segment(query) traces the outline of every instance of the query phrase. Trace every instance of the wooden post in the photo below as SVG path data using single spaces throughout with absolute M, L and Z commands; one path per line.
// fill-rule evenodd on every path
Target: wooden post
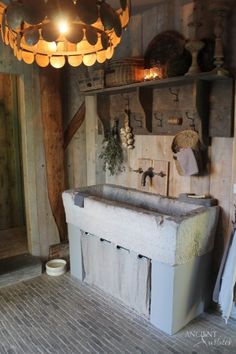
M 70 122 L 64 134 L 64 149 L 65 151 L 73 137 L 84 121 L 85 119 L 85 114 L 86 112 L 85 107 L 85 103 L 84 100 L 79 109 L 74 116 Z
M 67 229 L 64 209 L 62 201 L 62 193 L 66 188 L 66 179 L 64 159 L 64 147 L 63 149 L 64 141 L 63 136 L 62 113 L 60 90 L 60 72 L 52 68 L 47 68 L 45 69 L 41 69 L 40 74 L 41 107 L 42 111 L 42 119 L 44 135 L 44 140 L 45 154 L 47 178 L 48 192 L 49 199 L 53 215 L 58 228 L 61 242 L 66 241 L 67 239 Z M 41 222 L 45 222 L 42 219 Z

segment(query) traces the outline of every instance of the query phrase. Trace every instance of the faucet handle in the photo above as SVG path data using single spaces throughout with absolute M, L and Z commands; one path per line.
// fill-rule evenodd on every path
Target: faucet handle
M 137 169 L 131 169 L 130 168 L 131 172 L 139 173 L 140 174 L 144 172 L 142 168 L 140 167 Z
M 161 171 L 158 173 L 154 172 L 154 175 L 158 176 L 162 178 L 166 176 L 166 174 L 162 171 Z

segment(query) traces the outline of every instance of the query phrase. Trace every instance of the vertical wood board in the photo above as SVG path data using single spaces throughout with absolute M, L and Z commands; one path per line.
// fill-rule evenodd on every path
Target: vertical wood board
M 46 161 L 47 180 L 49 200 L 51 205 L 53 215 L 57 224 L 61 241 L 67 241 L 67 229 L 65 217 L 65 213 L 62 200 L 62 193 L 66 188 L 66 181 L 64 157 L 64 140 L 62 120 L 62 113 L 60 93 L 60 79 L 59 72 L 52 69 L 40 70 L 41 106 L 44 137 L 44 141 Z

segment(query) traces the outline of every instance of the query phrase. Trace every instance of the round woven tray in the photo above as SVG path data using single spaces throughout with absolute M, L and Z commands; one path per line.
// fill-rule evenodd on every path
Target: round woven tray
M 190 148 L 195 149 L 198 147 L 199 143 L 199 136 L 197 132 L 192 130 L 185 130 L 181 132 L 175 135 L 175 136 L 172 143 L 172 151 L 176 153 L 178 151 L 183 148 Z

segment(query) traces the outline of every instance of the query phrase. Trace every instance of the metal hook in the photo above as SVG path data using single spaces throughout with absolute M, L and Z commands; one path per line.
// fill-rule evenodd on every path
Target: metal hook
M 128 110 L 129 108 L 130 98 L 128 94 L 126 94 L 122 93 L 121 96 L 125 102 L 125 104 L 127 108 Z
M 154 115 L 155 120 L 157 120 L 158 124 L 157 123 L 157 127 L 162 127 L 163 125 L 162 126 L 163 120 L 163 116 L 162 112 L 158 112 L 154 113 Z
M 125 102 L 125 110 L 124 108 L 125 118 L 123 119 L 127 120 L 128 124 L 130 124 L 131 111 L 130 108 L 130 98 L 128 94 L 126 94 L 122 93 L 121 96 Z
M 186 115 L 187 119 L 191 121 L 190 126 L 189 124 L 190 128 L 191 128 L 195 131 L 196 131 L 195 120 L 195 118 L 194 117 L 190 117 L 189 112 L 186 112 Z
M 130 115 L 130 119 L 131 118 L 136 122 L 138 123 L 137 127 L 140 128 L 144 127 L 143 126 L 143 121 L 141 117 L 139 118 L 141 119 L 138 119 L 136 114 L 135 113 L 131 113 Z
M 170 86 L 169 91 L 171 94 L 171 95 L 175 96 L 174 100 L 172 101 L 176 102 L 179 102 L 179 97 L 180 89 L 176 89 L 176 91 L 174 91 Z

